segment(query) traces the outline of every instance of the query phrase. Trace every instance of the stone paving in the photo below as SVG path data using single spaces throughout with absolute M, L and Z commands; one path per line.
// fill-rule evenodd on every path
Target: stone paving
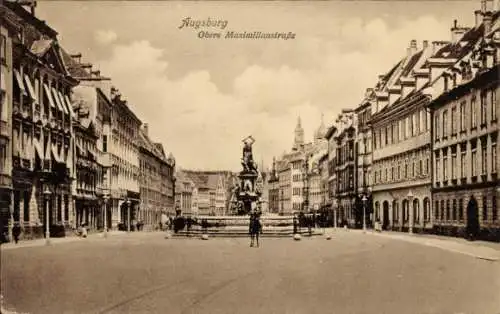
M 41 313 L 182 313 L 261 313 L 306 314 L 317 313 L 452 314 L 463 313 L 494 314 L 500 306 L 500 263 L 471 257 L 463 252 L 456 253 L 444 244 L 440 247 L 429 245 L 421 237 L 404 235 L 363 233 L 359 231 L 327 230 L 326 236 L 306 237 L 297 242 L 290 238 L 263 238 L 260 248 L 250 248 L 248 239 L 210 238 L 206 241 L 196 239 L 166 239 L 163 232 L 121 233 L 105 240 L 97 236 L 71 242 L 58 242 L 52 246 L 42 245 L 2 251 L 2 292 L 5 298 L 5 308 L 13 312 L 36 314 Z M 477 245 L 467 244 L 468 253 Z M 447 244 L 454 241 L 441 240 Z

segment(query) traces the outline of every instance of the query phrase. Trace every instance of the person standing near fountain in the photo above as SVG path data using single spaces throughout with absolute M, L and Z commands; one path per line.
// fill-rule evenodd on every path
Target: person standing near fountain
M 249 233 L 251 238 L 250 248 L 254 246 L 254 240 L 256 240 L 256 247 L 259 247 L 259 235 L 262 231 L 262 226 L 260 222 L 260 212 L 252 212 L 250 215 Z

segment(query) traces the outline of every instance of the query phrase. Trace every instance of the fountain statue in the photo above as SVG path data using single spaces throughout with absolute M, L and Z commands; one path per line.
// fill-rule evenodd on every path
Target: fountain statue
M 232 191 L 232 200 L 231 200 L 233 211 L 236 215 L 246 215 L 251 213 L 260 211 L 260 199 L 262 191 L 256 185 L 259 174 L 257 164 L 254 162 L 253 157 L 252 146 L 255 141 L 252 136 L 248 136 L 243 141 L 244 144 L 243 149 L 243 155 L 241 161 L 243 170 L 238 174 L 239 182 L 234 187 Z

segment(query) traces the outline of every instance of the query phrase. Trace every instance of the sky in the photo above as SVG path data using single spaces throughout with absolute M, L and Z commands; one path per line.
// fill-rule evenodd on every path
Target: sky
M 130 106 L 144 123 L 148 123 L 150 138 L 163 144 L 166 151 L 173 154 L 179 168 L 239 171 L 243 139 L 250 134 L 257 140 L 253 146 L 254 158 L 267 167 L 271 166 L 273 156 L 279 156 L 290 149 L 293 143 L 295 125 L 300 116 L 307 140 L 311 140 L 320 123 L 322 113 L 327 127 L 333 123 L 342 108 L 354 108 L 361 102 L 366 88 L 373 87 L 379 75 L 385 73 L 404 56 L 411 40 L 416 39 L 420 48 L 423 40 L 451 40 L 450 28 L 455 18 L 462 26 L 473 26 L 475 9 L 480 8 L 480 1 L 371 1 L 245 2 L 107 1 L 39 1 L 36 16 L 58 31 L 60 44 L 71 53 L 82 53 L 84 62 L 90 62 L 105 76 L 110 77 Z M 225 35 L 226 31 L 243 32 L 292 32 L 295 39 L 249 39 L 199 38 L 200 31 Z M 179 28 L 188 17 L 194 20 L 216 20 L 227 21 L 226 27 Z

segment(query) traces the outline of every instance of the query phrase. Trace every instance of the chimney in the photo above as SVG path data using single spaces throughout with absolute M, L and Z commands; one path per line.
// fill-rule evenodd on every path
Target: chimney
M 424 50 L 428 48 L 428 40 L 423 40 L 422 45 L 422 47 Z
M 481 12 L 483 12 L 483 13 L 487 11 L 486 6 L 486 0 L 481 0 Z
M 73 54 L 69 56 L 75 61 L 80 64 L 81 63 L 81 59 L 82 55 L 81 53 L 76 53 L 78 54 Z
M 415 41 L 414 39 L 410 41 L 410 44 L 408 48 L 407 49 L 407 55 L 408 57 L 412 55 L 417 52 L 417 44 L 416 39 Z
M 475 26 L 476 28 L 480 26 L 483 20 L 483 15 L 481 10 L 477 10 L 474 12 L 475 16 Z
M 143 126 L 143 130 L 146 136 L 150 136 L 148 134 L 148 123 L 144 123 Z
M 443 47 L 450 43 L 446 41 L 434 41 L 432 42 L 433 48 L 433 54 L 434 54 L 438 51 Z
M 458 24 L 458 22 L 455 18 L 452 28 L 450 29 L 451 33 L 451 37 L 452 43 L 457 43 L 469 29 L 464 27 L 460 27 Z
M 493 0 L 485 0 L 486 4 L 485 2 L 485 7 L 486 11 L 484 12 L 493 12 L 494 9 Z
M 372 93 L 373 92 L 373 88 L 367 88 L 365 93 L 365 97 L 369 97 Z

